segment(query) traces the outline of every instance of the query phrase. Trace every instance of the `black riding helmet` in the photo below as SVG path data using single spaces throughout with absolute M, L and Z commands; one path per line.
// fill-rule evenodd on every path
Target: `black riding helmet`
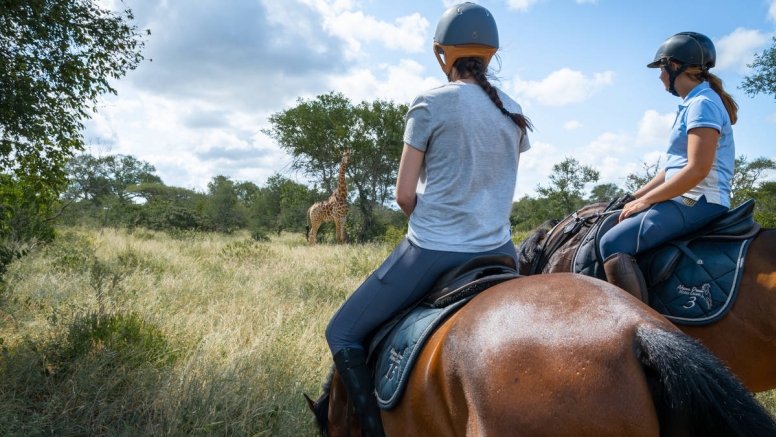
M 673 95 L 679 96 L 674 87 L 675 78 L 689 67 L 693 66 L 698 67 L 704 72 L 715 66 L 716 60 L 716 51 L 713 43 L 710 38 L 702 34 L 695 32 L 680 32 L 670 37 L 661 44 L 656 53 L 653 62 L 649 63 L 646 67 L 655 68 L 664 67 L 669 75 L 669 81 L 670 85 L 669 90 Z M 675 70 L 671 68 L 670 62 L 680 63 L 680 67 Z
M 486 66 L 499 47 L 499 41 L 498 32 L 495 20 L 488 10 L 481 6 L 468 2 L 450 7 L 439 20 L 434 38 L 434 51 L 440 65 L 445 73 L 449 75 L 455 61 L 463 57 L 480 57 L 484 59 Z M 444 62 L 440 55 L 444 55 Z

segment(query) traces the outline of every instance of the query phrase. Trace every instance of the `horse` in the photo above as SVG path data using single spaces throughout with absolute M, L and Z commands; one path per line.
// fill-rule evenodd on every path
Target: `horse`
M 445 320 L 424 345 L 409 376 L 407 388 L 395 407 L 381 412 L 386 436 L 552 436 L 561 435 L 588 436 L 776 436 L 776 423 L 743 386 L 712 354 L 696 341 L 683 334 L 658 313 L 604 281 L 570 272 L 549 275 L 521 277 L 500 283 L 482 292 Z M 323 436 L 361 436 L 359 424 L 337 372 L 333 369 L 322 394 L 315 402 L 305 395 Z
M 751 243 L 746 255 L 738 296 L 729 312 L 720 320 L 711 324 L 700 326 L 678 325 L 680 330 L 698 340 L 725 363 L 750 391 L 755 392 L 776 389 L 776 256 L 776 228 L 762 228 Z M 519 270 L 520 274 L 528 274 L 536 254 L 536 248 L 543 244 L 550 229 L 559 221 L 548 220 L 518 246 Z M 561 246 L 550 256 L 540 273 L 567 272 L 571 270 L 570 262 L 574 250 L 583 236 L 580 231 Z M 606 202 L 589 204 L 577 212 L 577 217 L 587 217 L 605 210 Z M 574 217 L 568 217 L 555 227 L 560 230 Z

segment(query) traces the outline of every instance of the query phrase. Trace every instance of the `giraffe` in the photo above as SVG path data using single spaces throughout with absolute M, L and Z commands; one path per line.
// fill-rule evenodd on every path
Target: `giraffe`
M 309 245 L 315 245 L 317 231 L 320 225 L 325 222 L 334 222 L 335 226 L 335 239 L 337 243 L 345 243 L 345 225 L 346 219 L 349 209 L 347 201 L 347 187 L 345 181 L 345 174 L 350 155 L 350 150 L 345 150 L 340 165 L 338 180 L 338 186 L 335 192 L 326 200 L 314 203 L 308 210 L 307 215 L 310 226 L 309 227 L 308 241 Z

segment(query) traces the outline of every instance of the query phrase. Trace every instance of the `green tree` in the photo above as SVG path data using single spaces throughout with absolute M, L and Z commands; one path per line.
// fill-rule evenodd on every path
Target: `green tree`
M 116 13 L 100 8 L 94 0 L 6 0 L 0 3 L 0 173 L 35 175 L 35 186 L 47 185 L 53 188 L 61 186 L 65 177 L 63 166 L 65 161 L 75 151 L 83 149 L 82 120 L 90 117 L 88 109 L 96 110 L 97 98 L 106 93 L 117 93 L 108 80 L 118 79 L 137 66 L 143 58 L 140 53 L 144 43 L 136 27 L 129 24 L 133 18 L 131 10 Z
M 206 216 L 210 221 L 213 227 L 220 232 L 230 232 L 245 225 L 245 210 L 243 205 L 239 201 L 235 187 L 235 183 L 228 177 L 221 175 L 217 175 L 208 184 L 208 195 L 205 199 L 203 210 Z
M 542 197 L 538 198 L 533 198 L 529 196 L 524 196 L 517 201 L 513 203 L 510 215 L 510 221 L 511 225 L 515 231 L 530 231 L 535 229 L 547 220 L 560 218 L 558 213 L 553 210 L 550 200 Z
M 118 79 L 137 66 L 142 59 L 140 52 L 144 43 L 136 27 L 128 24 L 134 19 L 130 10 L 114 13 L 100 8 L 94 0 L 5 0 L 0 3 L 0 176 L 4 190 L 0 215 L 0 246 L 20 236 L 46 239 L 51 233 L 50 220 L 58 196 L 67 185 L 64 164 L 74 152 L 83 149 L 82 121 L 89 117 L 89 109 L 94 110 L 99 97 L 106 93 L 117 93 L 108 80 Z M 14 250 L 5 246 L 4 253 Z
M 615 184 L 611 183 L 595 185 L 591 190 L 591 193 L 587 201 L 594 203 L 594 202 L 609 201 L 613 199 L 618 198 L 624 195 L 625 191 L 620 188 Z
M 583 190 L 586 184 L 597 182 L 600 176 L 599 172 L 590 166 L 580 165 L 578 161 L 574 158 L 566 157 L 562 162 L 553 166 L 553 171 L 549 178 L 551 186 L 545 187 L 538 185 L 536 191 L 550 201 L 552 211 L 560 216 L 565 216 L 578 209 L 586 203 L 583 194 Z
M 349 193 L 360 213 L 359 241 L 370 239 L 378 232 L 369 228 L 378 224 L 373 220 L 376 205 L 387 205 L 392 199 L 401 152 L 404 121 L 407 106 L 380 100 L 355 106 L 340 93 L 331 93 L 319 96 L 313 100 L 298 100 L 295 107 L 273 114 L 270 118 L 271 128 L 263 131 L 272 138 L 293 157 L 292 168 L 303 173 L 324 190 L 323 196 L 328 196 L 336 188 L 340 159 L 344 150 L 351 150 L 350 164 L 347 169 Z
M 66 167 L 70 184 L 65 194 L 68 198 L 87 199 L 98 205 L 105 202 L 110 198 L 114 199 L 119 205 L 125 205 L 142 195 L 130 188 L 143 184 L 162 184 L 161 179 L 155 174 L 156 170 L 154 166 L 131 155 L 109 155 L 97 157 L 85 153 L 76 156 L 67 161 Z
M 747 200 L 753 197 L 758 185 L 762 180 L 766 172 L 776 169 L 776 161 L 764 157 L 760 157 L 752 161 L 748 161 L 745 155 L 736 156 L 733 177 L 731 181 L 731 207 L 737 206 L 743 203 Z
M 660 169 L 661 157 L 655 163 L 650 165 L 643 161 L 639 161 L 642 167 L 642 173 L 632 173 L 626 176 L 626 190 L 631 193 L 635 192 L 645 185 L 659 173 Z
M 756 199 L 755 216 L 755 220 L 764 227 L 772 228 L 776 227 L 776 181 L 770 181 L 762 183 L 753 193 L 753 197 Z
M 743 82 L 739 88 L 745 91 L 746 94 L 752 97 L 761 92 L 765 94 L 772 94 L 776 99 L 776 37 L 773 37 L 773 44 L 761 54 L 755 54 L 754 61 L 747 66 L 753 70 L 752 74 L 745 77 Z

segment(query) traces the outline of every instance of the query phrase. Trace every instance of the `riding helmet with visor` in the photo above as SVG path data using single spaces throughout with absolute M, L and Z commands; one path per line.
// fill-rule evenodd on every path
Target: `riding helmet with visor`
M 443 71 L 449 77 L 455 62 L 458 58 L 473 57 L 481 57 L 487 66 L 499 47 L 498 31 L 495 20 L 487 8 L 468 2 L 453 6 L 444 13 L 437 26 L 434 38 L 434 52 Z
M 679 96 L 674 87 L 675 79 L 689 67 L 697 67 L 706 72 L 716 64 L 716 51 L 713 42 L 705 35 L 695 32 L 680 32 L 666 39 L 657 50 L 653 61 L 646 66 L 652 68 L 664 67 L 669 76 L 669 90 L 673 95 Z M 676 62 L 680 66 L 674 70 L 671 66 L 671 62 Z

